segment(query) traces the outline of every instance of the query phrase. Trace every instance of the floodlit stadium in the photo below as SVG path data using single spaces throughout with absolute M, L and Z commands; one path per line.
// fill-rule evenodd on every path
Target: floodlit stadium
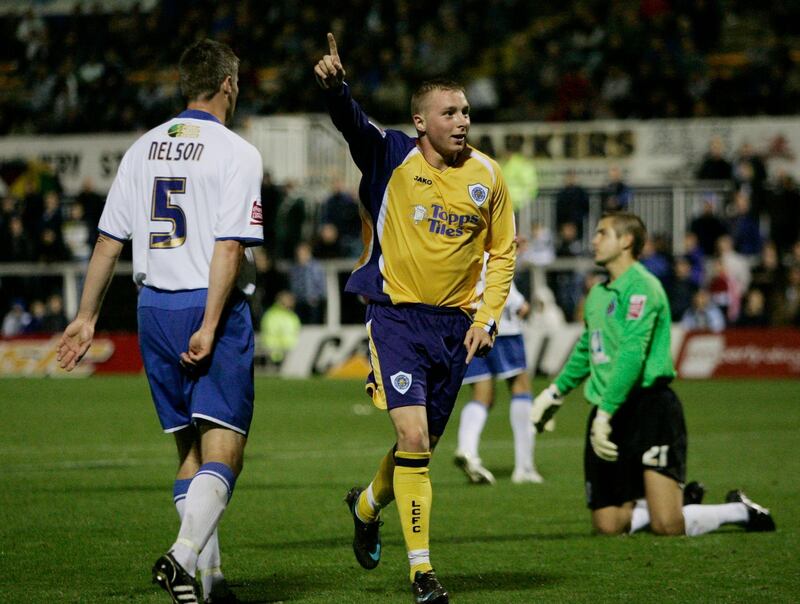
M 218 534 L 226 594 L 201 561 L 195 577 L 206 602 L 410 602 L 408 567 L 429 569 L 427 549 L 412 549 L 395 503 L 382 511 L 377 569 L 365 571 L 353 555 L 353 521 L 379 498 L 380 471 L 360 502 L 343 501 L 354 484 L 364 488 L 397 437 L 386 410 L 410 409 L 391 397 L 365 394 L 365 379 L 398 398 L 419 385 L 410 368 L 381 378 L 380 366 L 411 337 L 404 328 L 377 347 L 379 324 L 350 273 L 376 270 L 381 306 L 402 308 L 414 293 L 394 285 L 398 265 L 447 261 L 449 243 L 488 224 L 499 167 L 516 233 L 515 289 L 519 294 L 524 393 L 500 383 L 518 376 L 499 369 L 492 409 L 472 432 L 474 452 L 463 454 L 465 408 L 475 411 L 481 390 L 465 382 L 430 464 L 430 561 L 454 602 L 788 602 L 800 600 L 800 505 L 795 484 L 800 427 L 800 120 L 800 10 L 788 4 L 711 0 L 574 0 L 556 7 L 520 2 L 360 2 L 327 3 L 123 0 L 0 2 L 0 281 L 0 486 L 4 519 L 0 528 L 0 602 L 167 602 L 172 584 L 152 564 L 174 541 L 194 548 L 179 517 L 196 476 L 214 473 L 228 487 Z M 593 289 L 614 274 L 596 264 L 597 224 L 606 212 L 634 212 L 648 228 L 639 261 L 669 301 L 670 354 L 688 435 L 685 482 L 701 482 L 700 499 L 725 517 L 717 531 L 686 521 L 686 534 L 669 538 L 631 511 L 630 535 L 596 535 L 587 504 L 584 451 L 595 451 L 596 430 L 581 386 L 564 395 L 554 430 L 536 434 L 527 479 L 519 469 L 519 396 L 528 407 L 556 381 L 577 343 L 594 365 L 608 362 L 601 333 L 589 330 Z M 166 420 L 159 396 L 180 398 L 181 387 L 154 387 L 154 350 L 136 330 L 154 329 L 140 308 L 158 308 L 159 330 L 178 329 L 189 308 L 211 309 L 196 302 L 196 275 L 211 275 L 220 241 L 247 250 L 239 281 L 228 285 L 254 335 L 253 355 L 255 400 L 252 421 L 224 420 L 205 408 L 185 423 Z M 456 196 L 437 179 L 464 167 L 459 157 L 436 172 L 419 137 L 428 115 L 408 108 L 421 83 L 443 76 L 460 83 L 470 107 L 447 109 L 470 123 L 467 141 L 479 159 L 457 189 L 476 215 L 447 206 Z M 217 202 L 186 194 L 186 180 L 158 171 L 168 164 L 201 166 L 212 160 L 237 175 L 227 187 L 247 201 L 244 210 L 226 198 L 225 210 L 205 248 L 197 245 L 196 207 Z M 173 436 L 208 425 L 247 436 L 242 475 L 218 467 L 177 475 Z M 238 58 L 237 71 L 187 110 L 184 50 L 204 37 L 229 45 Z M 120 204 L 135 197 L 121 179 L 131 171 L 127 154 L 137 144 L 157 167 L 144 184 L 149 251 L 130 245 L 138 230 Z M 411 146 L 367 160 L 334 104 L 342 64 L 347 91 L 370 119 L 362 126 L 379 145 L 400 141 Z M 67 354 L 62 333 L 94 294 L 103 302 L 89 349 Z M 95 250 L 116 250 L 108 290 L 88 268 Z M 398 263 L 390 228 L 436 240 L 431 248 L 408 245 Z M 175 371 L 196 384 L 208 359 L 175 356 Z M 234 156 L 215 152 L 205 135 L 210 127 L 238 147 Z M 635 296 L 619 316 L 634 321 L 649 310 L 647 297 Z M 420 291 L 455 297 L 459 285 L 421 280 Z M 471 314 L 487 311 L 477 261 Z M 396 447 L 389 458 L 405 470 L 425 462 Z M 664 470 L 668 448 L 653 448 L 643 464 Z M 391 208 L 401 194 L 411 199 L 396 228 Z M 238 393 L 238 375 L 221 367 L 221 385 Z M 184 264 L 154 263 L 152 249 L 172 260 L 180 247 Z M 140 138 L 168 123 L 160 143 Z M 193 351 L 192 328 L 174 350 Z M 495 287 L 489 244 L 485 286 Z M 649 389 L 643 369 L 632 392 Z M 237 171 L 244 155 L 262 164 Z M 175 290 L 188 301 L 165 303 Z M 683 493 L 685 507 L 700 503 Z M 616 297 L 604 314 L 617 313 Z

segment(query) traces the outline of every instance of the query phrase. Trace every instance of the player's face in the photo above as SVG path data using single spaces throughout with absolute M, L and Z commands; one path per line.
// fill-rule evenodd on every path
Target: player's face
M 600 220 L 596 228 L 592 243 L 595 263 L 601 266 L 605 266 L 620 257 L 627 242 L 624 238 L 619 237 L 614 227 L 613 221 L 607 218 Z
M 463 92 L 452 90 L 433 90 L 425 98 L 422 111 L 421 120 L 417 121 L 418 130 L 421 125 L 430 144 L 438 154 L 447 160 L 455 157 L 466 148 L 466 141 L 470 126 L 469 105 Z

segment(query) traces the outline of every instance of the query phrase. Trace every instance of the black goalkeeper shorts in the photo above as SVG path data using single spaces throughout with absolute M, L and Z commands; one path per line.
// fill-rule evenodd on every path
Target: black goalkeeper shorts
M 587 506 L 593 510 L 609 506 L 617 506 L 644 497 L 644 470 L 651 469 L 671 478 L 683 486 L 686 473 L 687 436 L 682 404 L 666 383 L 648 388 L 638 388 L 633 390 L 625 402 L 611 418 L 612 431 L 610 438 L 618 446 L 619 456 L 617 462 L 608 462 L 601 459 L 594 453 L 589 440 L 591 425 L 598 408 L 594 406 L 589 416 L 585 442 L 584 465 Z

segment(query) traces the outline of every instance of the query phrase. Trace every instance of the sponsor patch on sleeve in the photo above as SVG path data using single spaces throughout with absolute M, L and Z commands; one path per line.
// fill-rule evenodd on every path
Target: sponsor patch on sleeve
M 261 201 L 257 200 L 253 202 L 253 205 L 251 211 L 250 221 L 250 225 L 263 225 L 263 217 L 262 206 Z
M 638 320 L 643 316 L 647 297 L 646 295 L 632 295 L 630 298 L 626 319 L 631 320 Z

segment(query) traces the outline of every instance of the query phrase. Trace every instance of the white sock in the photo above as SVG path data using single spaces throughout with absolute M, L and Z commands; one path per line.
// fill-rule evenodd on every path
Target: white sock
M 532 399 L 530 394 L 520 394 L 512 396 L 510 407 L 510 418 L 514 439 L 515 463 L 515 471 L 531 471 L 535 468 L 534 457 L 535 432 L 530 420 L 530 413 L 532 405 Z
M 718 529 L 722 524 L 737 523 L 745 523 L 748 519 L 748 511 L 745 505 L 739 502 L 714 505 L 688 505 L 683 508 L 683 512 L 685 523 L 685 535 L 690 536 L 701 535 Z
M 218 529 L 215 529 L 205 546 L 201 551 L 197 561 L 197 568 L 196 573 L 199 577 L 201 581 L 204 594 L 209 594 L 214 586 L 225 579 L 221 569 L 221 557 L 219 548 Z M 185 496 L 175 501 L 175 506 L 182 521 L 185 504 Z
M 473 458 L 479 458 L 478 450 L 480 437 L 488 416 L 488 411 L 487 407 L 477 401 L 470 401 L 464 407 L 461 412 L 458 432 L 458 450 Z
M 648 508 L 645 499 L 638 499 L 632 512 L 630 532 L 632 534 L 648 527 L 650 523 L 649 509 Z
M 182 523 L 177 539 L 170 550 L 174 558 L 191 576 L 195 576 L 200 553 L 209 541 L 227 505 L 235 483 L 233 472 L 228 466 L 220 463 L 208 463 L 203 465 L 192 480 L 183 503 Z

